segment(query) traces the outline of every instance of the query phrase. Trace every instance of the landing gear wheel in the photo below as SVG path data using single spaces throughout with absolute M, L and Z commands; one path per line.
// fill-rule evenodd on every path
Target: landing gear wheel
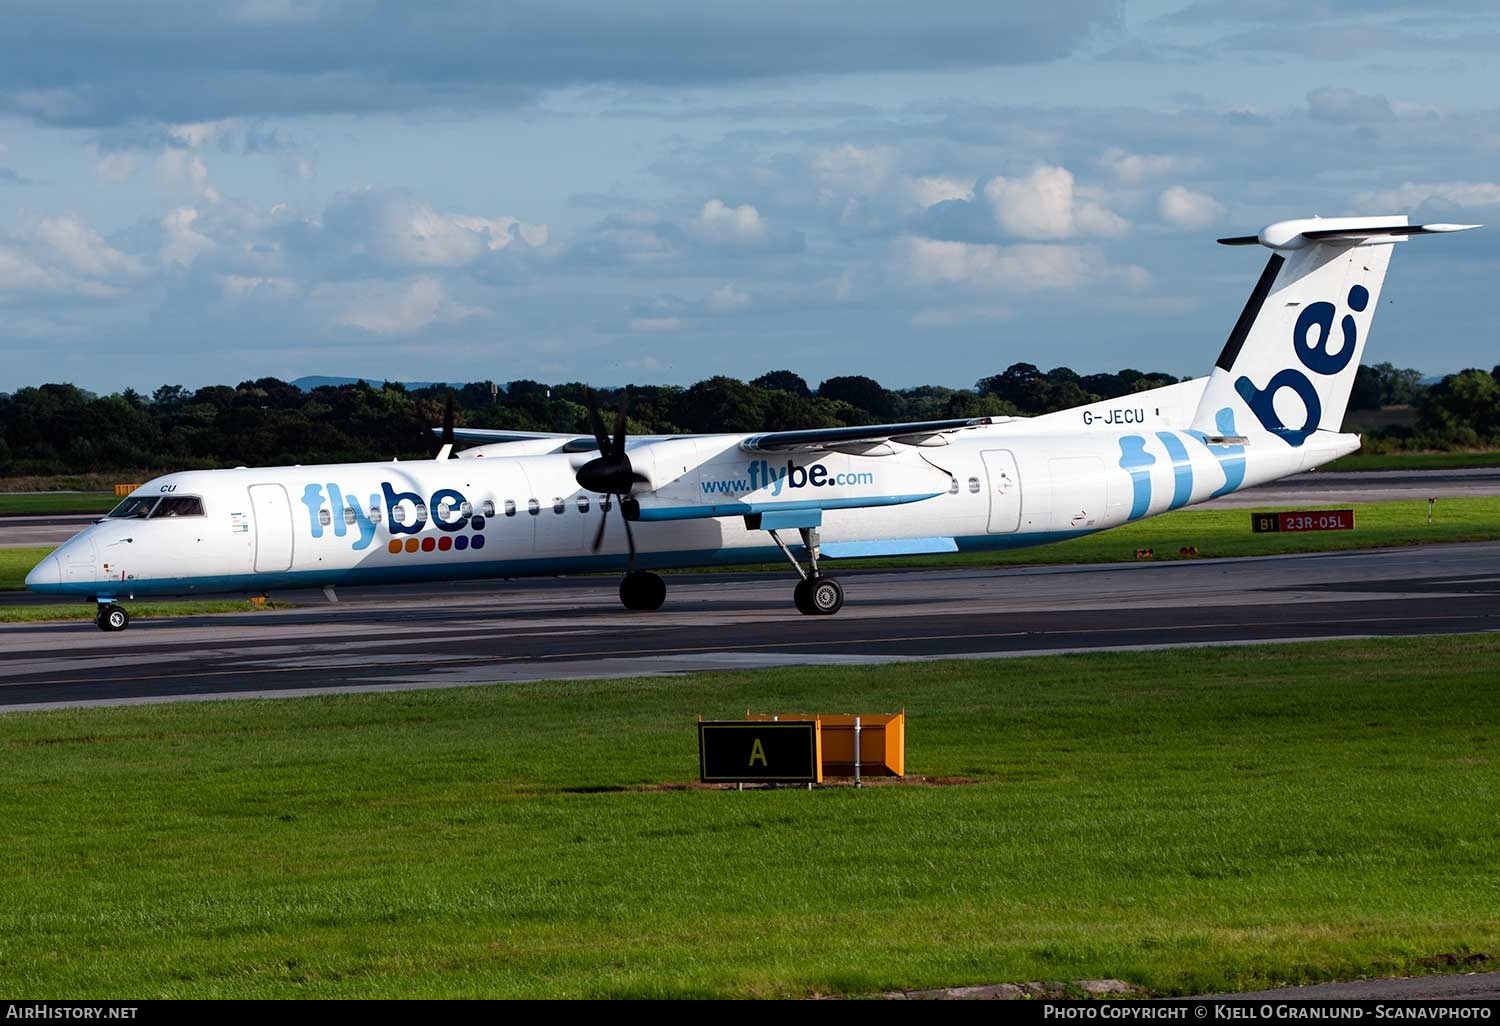
M 833 615 L 841 609 L 844 599 L 843 589 L 833 578 L 817 576 L 799 583 L 794 592 L 794 601 L 798 610 L 805 615 Z
M 664 602 L 666 594 L 666 585 L 660 576 L 654 573 L 642 571 L 630 571 L 623 577 L 620 587 L 620 599 L 625 608 L 640 611 L 653 611 L 659 609 Z
M 129 614 L 122 606 L 110 604 L 100 607 L 96 616 L 96 624 L 102 631 L 113 632 L 123 631 L 129 624 Z

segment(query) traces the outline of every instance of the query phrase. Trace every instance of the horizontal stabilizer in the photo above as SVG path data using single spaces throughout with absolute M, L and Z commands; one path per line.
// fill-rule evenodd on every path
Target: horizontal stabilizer
M 1481 226 L 1440 223 L 1412 226 L 1405 215 L 1387 215 L 1374 217 L 1310 218 L 1281 221 L 1268 226 L 1257 235 L 1219 238 L 1218 243 L 1230 246 L 1263 245 L 1274 250 L 1296 250 L 1311 244 L 1333 242 L 1393 241 L 1412 236 L 1447 233 L 1473 229 Z

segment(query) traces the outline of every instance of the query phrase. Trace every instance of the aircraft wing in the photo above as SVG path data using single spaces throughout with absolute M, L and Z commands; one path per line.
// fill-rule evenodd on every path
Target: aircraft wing
M 996 423 L 996 418 L 973 418 L 861 426 L 825 428 L 774 432 L 750 436 L 740 443 L 740 449 L 749 452 L 778 452 L 844 450 L 893 441 L 915 446 L 947 445 L 946 434 Z
M 569 453 L 595 451 L 598 447 L 596 440 L 590 436 L 570 433 L 536 432 L 502 429 L 455 428 L 452 435 L 456 441 L 486 444 L 496 444 L 541 441 L 560 443 L 560 451 Z M 631 436 L 630 446 L 682 436 L 653 435 Z M 432 428 L 434 434 L 441 435 L 441 428 Z

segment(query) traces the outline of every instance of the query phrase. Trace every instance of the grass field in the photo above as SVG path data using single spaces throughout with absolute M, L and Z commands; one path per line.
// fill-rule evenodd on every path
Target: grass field
M 989 982 L 1120 977 L 1162 994 L 1244 989 L 1282 982 L 1419 973 L 1472 953 L 1500 954 L 1500 761 L 1496 761 L 1500 636 L 1484 636 L 844 668 L 14 714 L 0 717 L 0 991 L 18 998 L 292 996 L 789 996 Z M 694 717 L 819 710 L 894 711 L 909 710 L 908 772 L 971 783 L 763 791 L 655 789 L 696 776 Z
M 44 547 L 14 547 L 0 549 L 0 589 L 10 590 L 23 588 L 26 575 L 52 550 Z
M 296 607 L 284 602 L 257 605 L 246 599 L 193 600 L 138 602 L 131 601 L 125 604 L 132 619 L 238 612 L 254 612 L 272 608 L 286 609 Z M 94 620 L 98 609 L 94 604 L 81 602 L 76 604 L 56 605 L 0 606 L 0 623 L 40 622 L 62 620 Z
M 1320 469 L 1324 471 L 1410 471 L 1456 469 L 1500 466 L 1500 451 L 1457 451 L 1421 453 L 1375 453 L 1357 452 L 1331 462 Z
M 1199 558 L 1266 555 L 1405 545 L 1436 542 L 1500 540 L 1500 498 L 1478 499 L 1440 499 L 1433 524 L 1426 523 L 1426 502 L 1408 501 L 1356 504 L 1355 531 L 1288 534 L 1251 534 L 1249 510 L 1181 510 L 1088 537 L 1051 545 L 1004 551 L 831 561 L 826 565 L 835 572 L 841 568 L 972 566 L 1108 562 L 1132 560 L 1137 549 L 1152 549 L 1155 559 L 1176 559 L 1183 548 L 1196 548 Z M 41 548 L 0 548 L 0 589 L 23 588 L 25 574 L 49 551 Z M 720 567 L 725 572 L 744 571 L 746 567 Z M 765 568 L 786 569 L 785 564 L 767 564 Z
M 1433 524 L 1426 524 L 1426 501 L 1399 501 L 1353 504 L 1356 526 L 1354 531 L 1253 534 L 1250 510 L 1180 510 L 1082 538 L 1040 547 L 1001 551 L 913 557 L 909 562 L 898 559 L 864 559 L 830 562 L 829 567 L 938 566 L 969 566 L 1106 562 L 1132 560 L 1137 549 L 1152 549 L 1155 559 L 1177 559 L 1182 548 L 1196 548 L 1199 558 L 1268 555 L 1407 545 L 1435 542 L 1500 540 L 1500 498 L 1468 499 L 1439 499 Z
M 50 493 L 0 493 L 0 516 L 13 515 L 53 515 L 99 513 L 106 513 L 121 501 L 111 492 L 54 492 Z

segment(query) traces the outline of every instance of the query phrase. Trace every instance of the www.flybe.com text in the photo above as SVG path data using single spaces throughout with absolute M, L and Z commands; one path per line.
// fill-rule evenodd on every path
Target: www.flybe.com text
M 789 460 L 784 467 L 773 467 L 765 460 L 750 462 L 745 478 L 701 480 L 703 494 L 741 494 L 769 487 L 773 496 L 780 495 L 785 488 L 849 486 L 874 484 L 875 476 L 872 472 L 847 473 L 831 471 L 821 464 L 799 466 Z

